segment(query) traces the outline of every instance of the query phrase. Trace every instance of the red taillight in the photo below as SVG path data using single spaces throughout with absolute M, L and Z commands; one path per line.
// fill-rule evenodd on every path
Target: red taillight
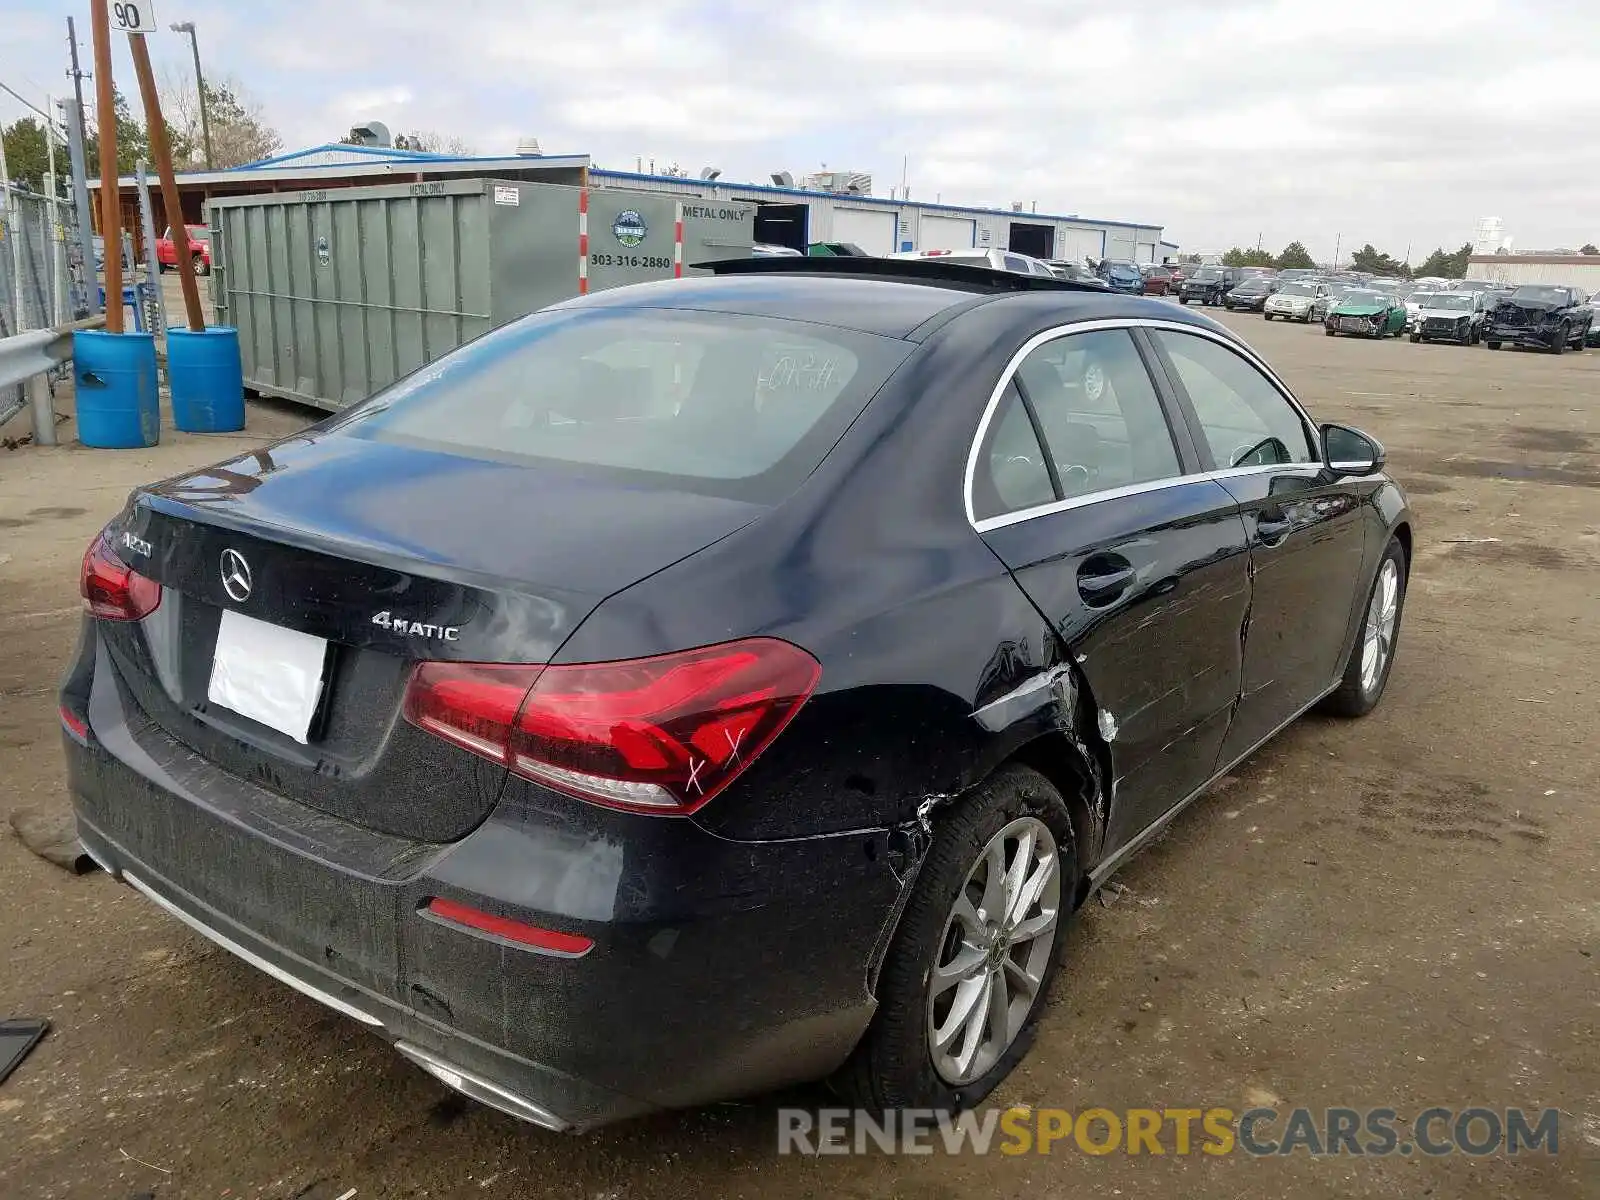
M 87 722 L 64 703 L 59 705 L 58 711 L 59 717 L 64 727 L 80 742 L 88 742 L 89 728 Z
M 635 812 L 690 814 L 730 784 L 769 745 L 814 690 L 821 668 L 813 657 L 784 641 L 758 638 L 644 659 L 551 667 L 442 663 L 419 664 L 404 705 L 407 720 L 464 748 L 500 762 L 521 775 L 585 800 Z
M 535 666 L 441 662 L 423 662 L 416 668 L 406 693 L 404 711 L 408 722 L 470 751 L 505 764 L 511 730 L 530 688 L 543 668 Z
M 80 590 L 90 614 L 103 619 L 121 621 L 135 621 L 147 616 L 159 606 L 162 589 L 157 582 L 136 572 L 117 556 L 105 534 L 100 534 L 91 544 L 84 557 L 80 578 Z
M 545 929 L 508 918 L 496 916 L 461 903 L 433 896 L 422 911 L 437 919 L 550 953 L 570 957 L 580 957 L 593 947 L 593 940 L 584 936 Z

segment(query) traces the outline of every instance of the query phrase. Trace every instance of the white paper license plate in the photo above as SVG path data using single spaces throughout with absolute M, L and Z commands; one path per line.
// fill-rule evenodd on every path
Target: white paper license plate
M 218 633 L 207 699 L 305 743 L 321 695 L 327 648 L 327 640 L 224 610 Z

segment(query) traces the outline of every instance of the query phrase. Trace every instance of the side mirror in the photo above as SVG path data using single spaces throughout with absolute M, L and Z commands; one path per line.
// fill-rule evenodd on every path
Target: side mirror
M 1324 466 L 1336 475 L 1349 476 L 1365 476 L 1381 471 L 1386 463 L 1386 452 L 1379 442 L 1358 430 L 1337 424 L 1324 424 L 1320 430 Z

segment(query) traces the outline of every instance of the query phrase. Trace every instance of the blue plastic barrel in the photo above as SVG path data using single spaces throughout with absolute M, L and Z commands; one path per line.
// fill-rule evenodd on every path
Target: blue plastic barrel
M 234 432 L 244 428 L 245 422 L 242 369 L 237 329 L 230 327 L 210 327 L 198 332 L 182 329 L 169 329 L 167 335 L 168 376 L 174 425 L 179 430 L 198 433 Z
M 74 333 L 74 370 L 79 441 L 87 446 L 103 448 L 134 448 L 152 446 L 160 441 L 160 417 L 155 338 L 147 333 L 110 333 L 103 331 L 79 331 Z

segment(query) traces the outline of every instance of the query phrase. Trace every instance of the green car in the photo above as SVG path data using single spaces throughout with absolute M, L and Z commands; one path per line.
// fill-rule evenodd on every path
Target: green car
M 1407 322 L 1407 312 L 1403 300 L 1376 290 L 1355 289 L 1344 293 L 1330 308 L 1324 321 L 1326 335 L 1330 337 L 1340 334 L 1357 335 L 1380 339 L 1387 336 L 1398 336 L 1403 333 Z

